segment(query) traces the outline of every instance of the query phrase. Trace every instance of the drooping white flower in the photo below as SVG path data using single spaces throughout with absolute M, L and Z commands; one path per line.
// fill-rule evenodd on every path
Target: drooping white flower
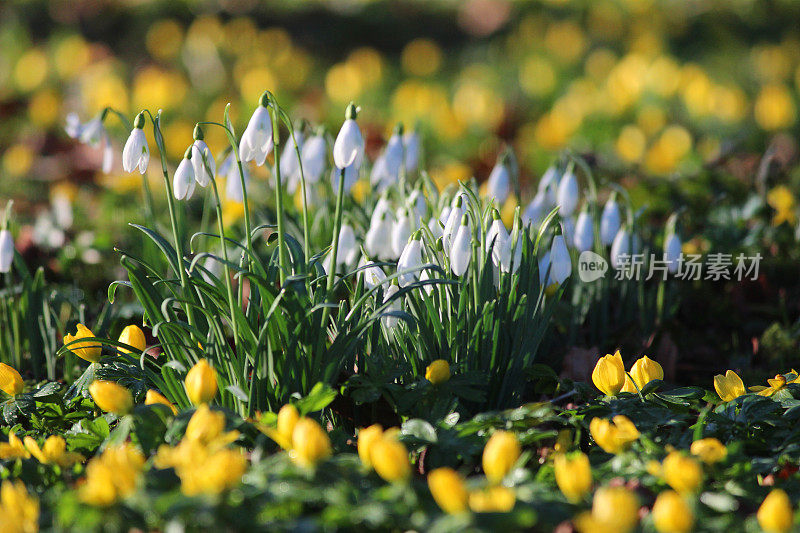
M 666 238 L 664 246 L 664 259 L 667 263 L 669 272 L 673 274 L 678 271 L 680 257 L 682 250 L 682 244 L 678 236 L 675 232 L 671 232 Z
M 230 153 L 225 159 L 221 165 L 217 168 L 217 175 L 224 178 L 226 183 L 225 192 L 226 198 L 239 203 L 243 202 L 242 176 L 239 173 L 239 166 L 235 159 L 234 154 Z M 250 174 L 247 165 L 242 165 L 242 174 L 244 178 L 244 183 L 249 191 Z
M 619 207 L 615 200 L 615 195 L 613 194 L 606 203 L 601 216 L 600 229 L 600 234 L 601 242 L 605 247 L 613 242 L 619 231 L 621 220 L 621 216 Z
M 501 258 L 500 267 L 502 271 L 507 273 L 510 272 L 514 273 L 519 269 L 522 257 L 522 250 L 523 246 L 522 237 L 522 232 L 518 231 L 516 239 L 514 238 L 513 233 L 506 239 L 501 252 Z
M 307 183 L 317 183 L 321 177 L 325 167 L 327 155 L 327 147 L 325 139 L 321 131 L 306 140 L 302 148 L 301 157 L 304 175 Z
M 62 192 L 56 192 L 51 199 L 51 204 L 53 217 L 57 225 L 62 228 L 68 229 L 72 226 L 74 219 L 74 215 L 72 203 L 68 195 Z
M 268 154 L 273 149 L 273 137 L 272 124 L 267 105 L 267 94 L 264 93 L 258 106 L 251 117 L 246 128 L 242 135 L 239 147 L 241 160 L 246 162 L 255 161 L 258 166 L 262 166 L 265 162 Z
M 392 224 L 388 219 L 387 214 L 383 213 L 380 219 L 371 223 L 369 228 L 365 236 L 364 245 L 366 251 L 370 257 L 376 257 L 383 260 L 387 255 L 391 255 L 391 242 Z M 389 249 L 387 251 L 387 242 Z
M 545 172 L 542 176 L 540 180 L 537 188 L 537 192 L 544 192 L 550 188 L 557 189 L 559 182 L 559 172 L 556 166 L 550 166 Z
M 10 271 L 13 261 L 15 248 L 13 238 L 9 230 L 5 229 L 0 230 L 0 273 L 6 273 Z
M 495 199 L 498 204 L 502 206 L 508 197 L 511 191 L 511 182 L 509 170 L 504 162 L 498 161 L 494 167 L 487 181 L 487 187 L 486 191 L 488 198 Z
M 398 260 L 397 267 L 398 272 L 410 269 L 415 269 L 422 266 L 422 244 L 420 238 L 419 231 L 411 236 L 411 238 L 402 251 Z M 405 273 L 398 275 L 398 280 L 401 288 L 417 281 L 420 274 L 418 270 L 414 272 Z
M 357 244 L 354 230 L 349 223 L 345 223 L 340 227 L 337 254 L 337 266 L 344 265 L 350 265 L 354 263 L 355 259 L 358 255 L 359 249 Z
M 297 145 L 297 150 L 290 136 L 281 154 L 280 161 L 281 182 L 286 185 L 288 194 L 294 194 L 300 181 L 300 161 L 297 152 L 302 150 L 305 137 L 301 130 L 294 130 L 294 138 Z
M 466 213 L 462 218 L 457 232 L 452 242 L 452 246 L 449 250 L 450 266 L 454 275 L 459 276 L 463 275 L 466 271 L 469 265 L 471 257 L 472 239 L 472 233 Z
M 487 231 L 485 245 L 487 254 L 491 254 L 492 260 L 495 267 L 499 267 L 506 242 L 509 238 L 508 231 L 503 223 L 497 210 L 493 210 L 492 215 L 493 219 Z
M 572 270 L 571 259 L 563 235 L 558 234 L 553 237 L 550 253 L 550 259 L 551 277 L 554 282 L 560 285 L 571 275 Z
M 334 162 L 337 168 L 342 169 L 349 166 L 361 156 L 363 159 L 364 145 L 364 141 L 359 127 L 355 120 L 357 113 L 355 105 L 351 103 L 346 110 L 346 118 L 336 138 L 333 149 Z
M 124 171 L 131 173 L 138 169 L 141 174 L 145 174 L 149 161 L 149 150 L 147 141 L 143 129 L 145 119 L 143 114 L 139 113 L 134 121 L 134 127 L 129 136 L 123 150 L 122 161 Z
M 462 196 L 457 196 L 455 205 L 450 211 L 443 232 L 443 244 L 445 253 L 449 253 L 452 241 L 461 224 L 462 217 L 465 213 L 465 209 L 462 205 Z
M 539 271 L 539 278 L 540 284 L 546 287 L 550 285 L 554 282 L 552 276 L 552 270 L 550 258 L 551 251 L 546 251 L 540 259 L 538 267 Z
M 381 319 L 382 324 L 389 329 L 395 328 L 398 324 L 400 319 L 394 316 L 383 316 Z M 383 302 L 386 303 L 400 290 L 398 286 L 392 283 L 386 290 L 384 294 Z M 402 311 L 402 297 L 397 298 L 386 308 L 386 312 L 398 311 Z
M 387 277 L 382 268 L 372 261 L 368 261 L 362 256 L 358 266 L 360 268 L 364 267 L 360 274 L 364 280 L 364 285 L 367 290 L 371 289 L 381 284 Z
M 194 129 L 194 142 L 191 147 L 192 153 L 191 161 L 197 183 L 202 187 L 207 187 L 216 174 L 216 164 L 210 149 L 204 140 L 203 133 L 199 125 Z
M 405 165 L 407 173 L 412 173 L 418 168 L 421 148 L 421 141 L 419 133 L 415 130 L 406 133 L 403 137 L 405 148 Z
M 571 216 L 566 218 L 562 219 L 562 223 L 561 227 L 563 232 L 564 239 L 568 247 L 574 246 L 575 226 L 575 221 Z
M 452 208 L 448 205 L 444 205 L 446 206 L 443 206 L 440 214 L 438 219 L 442 226 L 443 227 L 445 226 L 449 218 L 450 213 Z
M 536 227 L 540 225 L 546 214 L 546 198 L 544 192 L 540 192 L 535 195 L 522 214 L 522 220 L 525 226 L 531 226 Z
M 107 132 L 104 132 L 103 136 L 102 145 L 102 152 L 103 156 L 102 161 L 102 169 L 103 173 L 107 174 L 111 172 L 113 166 L 114 154 L 114 149 L 112 144 L 111 139 Z
M 568 170 L 563 176 L 559 183 L 556 200 L 559 207 L 559 212 L 562 217 L 568 217 L 573 214 L 578 204 L 579 198 L 579 187 L 577 178 L 572 170 Z
M 401 208 L 397 214 L 397 219 L 391 233 L 391 245 L 395 256 L 399 256 L 403 251 L 414 228 L 412 220 L 407 209 Z
M 410 194 L 408 198 L 407 203 L 413 211 L 415 224 L 422 224 L 427 212 L 427 202 L 424 195 L 420 189 L 414 189 Z
M 427 226 L 434 238 L 435 239 L 442 237 L 443 233 L 443 228 L 440 220 L 435 217 L 433 217 L 428 221 Z
M 427 269 L 423 269 L 419 279 L 421 282 L 430 280 L 435 278 L 431 278 L 430 269 L 425 268 Z M 434 287 L 434 283 L 427 283 L 423 285 L 423 288 L 429 296 L 432 292 Z
M 75 139 L 79 138 L 82 128 L 82 124 L 79 117 L 77 113 L 71 111 L 66 117 L 65 130 L 69 137 Z
M 114 149 L 109 135 L 103 123 L 105 112 L 104 112 L 87 122 L 82 124 L 77 114 L 73 113 L 68 114 L 66 121 L 65 130 L 71 138 L 76 138 L 81 142 L 95 148 L 100 147 L 102 155 L 102 161 L 101 168 L 104 173 L 108 173 L 112 170 L 114 155 Z
M 106 131 L 101 118 L 100 117 L 96 117 L 81 126 L 78 138 L 83 143 L 94 147 L 98 146 L 101 141 L 103 141 Z
M 618 269 L 626 263 L 631 261 L 624 261 L 625 256 L 631 256 L 631 234 L 624 225 L 619 230 L 613 240 L 610 253 L 610 260 L 613 268 Z
M 176 199 L 181 200 L 189 200 L 194 192 L 196 182 L 195 179 L 193 166 L 190 157 L 191 150 L 188 150 L 175 172 L 173 178 L 173 192 Z
M 575 228 L 573 240 L 573 244 L 576 249 L 581 252 L 592 249 L 594 242 L 594 232 L 593 221 L 587 209 L 583 209 L 579 215 Z

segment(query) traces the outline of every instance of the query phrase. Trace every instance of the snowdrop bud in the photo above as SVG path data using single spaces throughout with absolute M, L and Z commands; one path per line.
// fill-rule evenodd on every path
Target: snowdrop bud
M 557 203 L 559 206 L 559 212 L 562 217 L 567 217 L 572 215 L 576 208 L 579 200 L 579 187 L 577 178 L 570 168 L 560 180 L 557 193 Z
M 191 146 L 186 152 L 183 159 L 174 173 L 173 182 L 173 192 L 176 199 L 181 200 L 189 200 L 194 192 L 195 186 L 195 179 L 194 172 L 191 160 L 191 153 L 192 151 Z
M 209 148 L 205 142 L 202 130 L 198 124 L 194 131 L 194 136 L 195 140 L 191 147 L 192 152 L 192 156 L 191 160 L 196 180 L 201 187 L 206 187 L 214 177 L 216 173 L 216 164 Z
M 242 204 L 244 196 L 242 186 L 242 178 L 239 174 L 239 166 L 234 159 L 232 153 L 223 164 L 227 163 L 224 174 L 226 179 L 226 198 Z M 246 166 L 242 165 L 242 174 L 244 178 L 245 187 L 249 189 L 250 173 Z M 219 173 L 222 176 L 222 167 Z
M 583 209 L 579 215 L 576 225 L 573 240 L 574 247 L 580 252 L 586 251 L 592 249 L 594 241 L 594 231 L 592 218 L 589 214 L 588 209 Z
M 664 260 L 667 261 L 668 267 L 668 271 L 673 274 L 677 272 L 679 265 L 679 261 L 682 249 L 682 245 L 680 239 L 674 231 L 666 237 L 664 248 Z
M 378 265 L 371 261 L 367 262 L 363 256 L 359 263 L 359 267 L 366 267 L 361 272 L 364 282 L 365 288 L 369 290 L 381 284 L 387 278 L 384 272 Z
M 384 169 L 384 175 L 386 180 L 393 182 L 398 180 L 401 167 L 403 163 L 403 154 L 402 125 L 399 125 L 388 142 L 383 155 Z
M 468 215 L 464 214 L 461 219 L 461 223 L 453 240 L 449 255 L 450 259 L 451 269 L 454 275 L 459 276 L 463 275 L 466 271 L 469 265 L 471 257 L 472 234 L 469 222 Z
M 572 268 L 570 255 L 565 242 L 564 236 L 560 234 L 556 234 L 553 239 L 550 252 L 550 258 L 551 270 L 550 275 L 553 281 L 560 285 L 571 275 Z
M 458 230 L 460 225 L 461 220 L 465 212 L 464 208 L 462 206 L 462 196 L 458 195 L 456 198 L 454 207 L 450 211 L 443 232 L 443 238 L 444 250 L 449 253 L 453 238 Z
M 138 168 L 141 174 L 145 174 L 149 161 L 149 150 L 146 137 L 143 131 L 143 127 L 145 122 L 144 115 L 140 112 L 134 120 L 134 128 L 131 132 L 123 150 L 122 160 L 123 168 L 126 172 L 132 173 Z
M 522 220 L 525 226 L 533 226 L 535 227 L 539 225 L 545 216 L 546 202 L 546 196 L 544 192 L 538 192 L 528 205 L 522 215 Z
M 421 147 L 421 141 L 419 133 L 415 130 L 406 133 L 403 138 L 405 146 L 405 163 L 406 171 L 410 173 L 415 171 L 418 167 Z
M 385 316 L 381 318 L 383 326 L 389 329 L 396 327 L 399 322 L 399 318 L 392 316 Z M 385 303 L 391 299 L 399 290 L 399 287 L 394 283 L 388 287 L 384 294 L 383 302 Z M 402 311 L 402 298 L 396 298 L 385 311 Z
M 266 92 L 262 94 L 259 105 L 253 113 L 241 138 L 239 147 L 241 160 L 247 162 L 255 160 L 256 164 L 260 166 L 264 164 L 268 153 L 272 150 L 273 140 L 272 122 L 267 109 L 268 101 L 268 96 Z
M 509 237 L 509 235 L 501 219 L 498 211 L 495 208 L 492 213 L 492 221 L 486 235 L 486 254 L 491 253 L 493 264 L 497 267 L 500 265 L 503 249 Z
M 488 198 L 497 200 L 498 205 L 503 205 L 510 193 L 511 185 L 510 174 L 505 162 L 505 158 L 501 157 L 494 167 L 487 181 L 487 194 Z
M 287 142 L 281 154 L 280 161 L 280 165 L 281 179 L 282 183 L 287 184 L 287 191 L 292 195 L 295 191 L 300 178 L 300 162 L 296 150 L 302 151 L 304 140 L 304 136 L 301 130 L 294 130 L 294 140 L 297 144 L 297 150 L 295 148 L 294 142 Z
M 559 182 L 559 172 L 555 166 L 550 166 L 545 172 L 540 180 L 537 188 L 537 192 L 543 193 L 550 189 L 557 189 Z
M 617 235 L 621 224 L 621 216 L 619 207 L 615 199 L 615 193 L 613 193 L 605 205 L 601 216 L 600 231 L 601 243 L 606 246 L 612 243 Z
M 401 209 L 398 213 L 397 221 L 392 229 L 391 240 L 392 249 L 395 255 L 398 256 L 402 253 L 409 238 L 412 232 L 412 222 L 408 212 L 406 209 Z
M 397 270 L 400 271 L 416 268 L 422 266 L 422 247 L 419 230 L 412 235 L 410 240 L 403 249 L 397 264 Z M 404 287 L 418 280 L 419 272 L 411 272 L 409 273 L 401 274 L 398 278 L 400 286 Z
M 440 215 L 438 219 L 442 226 L 443 227 L 445 226 L 447 222 L 452 208 L 448 205 L 445 205 L 442 209 Z
M 0 273 L 6 273 L 10 271 L 14 256 L 15 248 L 12 236 L 9 230 L 5 229 L 0 230 Z
M 102 163 L 102 171 L 107 174 L 111 172 L 113 166 L 114 154 L 114 149 L 112 144 L 111 139 L 107 132 L 104 131 L 102 138 L 102 150 L 103 154 Z
M 317 133 L 306 141 L 303 146 L 301 154 L 301 160 L 305 178 L 308 183 L 314 183 L 318 182 L 324 170 L 326 161 L 327 148 L 324 136 L 321 129 Z
M 366 251 L 370 257 L 382 257 L 384 254 L 385 243 L 391 239 L 391 229 L 392 225 L 387 220 L 387 215 L 385 211 L 378 220 L 373 219 L 365 236 L 364 245 Z
M 500 267 L 503 272 L 510 272 L 515 273 L 519 268 L 521 262 L 523 245 L 521 237 L 522 232 L 518 232 L 515 240 L 513 235 L 506 239 L 502 250 Z
M 622 264 L 623 255 L 630 255 L 631 239 L 631 234 L 624 225 L 617 233 L 613 240 L 610 254 L 611 264 L 613 268 L 618 269 Z
M 564 239 L 568 247 L 572 246 L 574 245 L 575 227 L 575 222 L 572 217 L 562 219 L 562 224 L 561 228 L 563 232 Z
M 427 211 L 427 203 L 424 194 L 418 189 L 414 189 L 409 196 L 408 203 L 414 212 L 414 219 L 415 223 L 422 224 Z
M 352 227 L 349 223 L 345 223 L 340 227 L 339 238 L 339 243 L 337 253 L 337 266 L 349 264 L 353 262 L 358 252 L 358 247 L 356 241 L 355 233 Z
M 360 130 L 355 120 L 357 115 L 357 109 L 353 103 L 350 103 L 346 111 L 346 118 L 339 132 L 335 141 L 333 150 L 334 162 L 338 169 L 342 169 L 348 167 L 359 157 L 363 157 L 364 147 L 364 141 Z

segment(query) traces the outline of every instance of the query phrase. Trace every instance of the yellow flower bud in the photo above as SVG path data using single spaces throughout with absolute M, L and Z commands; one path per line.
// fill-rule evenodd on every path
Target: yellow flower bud
M 104 411 L 113 413 L 119 415 L 123 415 L 129 413 L 133 406 L 133 399 L 130 391 L 126 388 L 110 381 L 96 380 L 89 387 L 89 391 L 96 405 Z
M 727 449 L 717 438 L 705 438 L 693 442 L 690 448 L 691 454 L 699 457 L 704 462 L 708 464 L 712 464 L 725 459 L 727 455 Z
M 187 395 L 189 399 L 194 405 L 198 405 L 210 402 L 215 396 L 217 392 L 217 377 L 216 372 L 206 359 L 201 359 L 191 368 L 187 374 L 184 382 Z
M 554 460 L 554 467 L 556 482 L 562 493 L 572 502 L 579 502 L 589 491 L 592 484 L 591 468 L 588 457 L 580 452 L 570 454 L 556 453 Z
M 383 437 L 383 427 L 377 423 L 366 428 L 361 429 L 358 434 L 357 448 L 359 457 L 362 463 L 366 466 L 371 467 L 372 463 L 370 456 L 372 447 L 376 441 Z
M 95 363 L 99 361 L 101 357 L 101 345 L 88 341 L 78 342 L 69 346 L 69 350 L 77 356 L 90 362 Z M 75 336 L 68 334 L 64 337 L 64 345 L 68 344 L 79 339 L 95 337 L 94 333 L 83 324 L 78 324 Z
M 521 454 L 521 448 L 518 440 L 515 434 L 507 431 L 497 431 L 492 436 L 487 443 L 484 449 L 482 459 L 482 463 L 484 471 L 488 479 L 493 483 L 499 483 L 511 470 Z
M 663 370 L 660 364 L 647 356 L 643 356 L 634 363 L 629 374 L 634 378 L 631 382 L 631 378 L 626 376 L 625 384 L 622 390 L 624 392 L 637 393 L 634 381 L 640 390 L 652 380 L 663 380 L 664 374 Z
M 714 386 L 717 393 L 724 402 L 729 402 L 746 393 L 743 382 L 739 376 L 732 370 L 727 370 L 725 375 L 718 375 L 714 376 Z
M 615 396 L 621 391 L 625 383 L 627 377 L 625 373 L 624 366 L 619 349 L 612 355 L 605 355 L 598 360 L 592 374 L 592 380 L 595 386 L 602 392 L 608 396 Z
M 127 344 L 135 348 L 140 352 L 144 351 L 147 345 L 144 333 L 137 325 L 129 325 L 124 328 L 119 337 L 118 341 L 122 343 Z M 124 353 L 133 353 L 130 349 L 120 347 L 119 350 Z
M 430 382 L 435 385 L 448 381 L 451 376 L 450 367 L 448 362 L 441 359 L 439 359 L 432 362 L 426 369 L 425 378 Z
M 760 526 L 766 533 L 787 533 L 792 529 L 793 521 L 793 511 L 791 503 L 787 494 L 782 489 L 773 489 L 764 500 L 757 512 L 757 519 Z
M 301 466 L 309 468 L 314 467 L 317 463 L 331 455 L 331 443 L 328 435 L 317 422 L 309 418 L 302 417 L 295 424 L 292 434 L 292 449 L 289 455 L 295 463 Z
M 485 489 L 470 493 L 469 498 L 469 505 L 472 511 L 479 513 L 497 513 L 510 512 L 515 506 L 516 496 L 512 490 L 506 487 L 498 485 L 494 485 Z
M 627 449 L 630 444 L 638 438 L 640 434 L 636 427 L 628 418 L 623 415 L 618 415 L 613 418 L 613 422 L 610 420 L 598 418 L 593 418 L 590 424 L 590 434 L 597 444 L 604 450 L 609 453 L 617 454 Z
M 575 518 L 574 523 L 578 530 L 582 533 L 605 531 L 617 533 L 628 533 L 634 529 L 638 521 L 639 503 L 635 495 L 629 490 L 623 487 L 605 487 L 597 490 L 594 497 L 591 512 L 582 513 Z
M 659 494 L 652 508 L 652 517 L 656 530 L 660 533 L 687 533 L 692 530 L 694 522 L 694 516 L 692 510 L 683 497 L 676 492 L 668 490 Z
M 19 480 L 13 481 L 3 480 L 0 489 L 0 511 L 3 517 L 2 523 L 4 531 L 29 533 L 39 531 L 40 502 L 35 495 L 28 492 L 23 482 Z
M 153 389 L 149 389 L 146 394 L 145 405 L 162 404 L 168 406 L 172 410 L 173 414 L 177 414 L 177 410 L 175 406 L 164 396 L 159 392 Z
M 662 464 L 664 479 L 671 487 L 681 494 L 697 492 L 702 484 L 703 476 L 702 466 L 695 460 L 677 451 L 672 451 L 664 460 Z
M 394 438 L 383 436 L 375 441 L 372 445 L 369 454 L 372 465 L 378 475 L 388 482 L 404 482 L 411 476 L 411 465 L 408 456 L 407 450 L 403 444 Z
M 285 404 L 279 411 L 277 417 L 277 431 L 279 435 L 285 439 L 291 448 L 291 441 L 294 429 L 300 417 L 298 410 L 292 404 Z
M 10 366 L 4 363 L 0 363 L 0 390 L 11 396 L 15 396 L 23 391 L 24 387 L 24 383 L 21 376 L 17 370 Z
M 436 469 L 429 473 L 427 481 L 432 495 L 438 506 L 447 513 L 452 514 L 456 514 L 461 513 L 467 510 L 468 494 L 462 477 L 455 470 L 445 467 Z

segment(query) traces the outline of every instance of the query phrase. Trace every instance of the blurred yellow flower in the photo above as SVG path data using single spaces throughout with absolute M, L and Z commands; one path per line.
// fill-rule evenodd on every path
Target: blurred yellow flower
M 150 55 L 157 59 L 164 61 L 171 60 L 178 56 L 183 42 L 183 27 L 176 21 L 172 19 L 162 19 L 153 23 L 148 30 L 145 36 L 145 46 Z
M 462 80 L 453 97 L 453 112 L 458 119 L 469 125 L 476 125 L 492 130 L 496 128 L 504 118 L 504 102 L 494 90 L 474 80 L 482 78 L 470 74 L 465 78 L 462 72 Z
M 52 435 L 45 440 L 44 445 L 40 448 L 36 440 L 29 436 L 24 437 L 24 444 L 29 453 L 34 457 L 42 464 L 56 465 L 65 468 L 70 467 L 75 464 L 83 461 L 84 457 L 78 453 L 66 451 L 66 442 L 62 436 Z
M 24 387 L 24 383 L 22 378 L 18 371 L 12 367 L 4 363 L 0 363 L 0 390 L 11 396 L 15 396 L 23 391 Z
M 66 37 L 58 42 L 54 50 L 53 57 L 56 70 L 61 77 L 65 79 L 71 79 L 81 74 L 91 58 L 91 52 L 89 46 L 81 35 L 76 34 Z
M 672 451 L 664 460 L 662 464 L 663 476 L 665 480 L 673 489 L 682 494 L 689 493 L 695 493 L 700 489 L 703 479 L 703 473 L 701 465 L 696 460 L 677 451 Z
M 147 345 L 144 333 L 141 328 L 134 324 L 132 324 L 125 327 L 119 336 L 118 341 L 131 346 L 140 352 L 144 351 Z M 120 347 L 119 350 L 123 353 L 133 353 L 130 349 Z
M 133 406 L 133 399 L 130 391 L 126 388 L 112 381 L 96 380 L 89 386 L 89 391 L 96 405 L 104 411 L 120 415 L 124 415 L 130 412 Z
M 634 440 L 638 439 L 640 434 L 638 430 L 630 419 L 623 415 L 615 415 L 612 420 L 604 419 L 597 417 L 593 418 L 590 423 L 590 434 L 597 444 L 605 451 L 609 453 L 616 454 L 626 450 Z
M 773 489 L 767 496 L 762 503 L 757 512 L 757 520 L 762 529 L 767 533 L 788 533 L 792 528 L 794 521 L 792 504 L 786 492 L 780 489 Z
M 573 522 L 580 533 L 628 533 L 634 529 L 638 521 L 639 503 L 635 494 L 626 488 L 622 487 L 604 487 L 597 490 L 594 497 L 591 511 L 584 512 L 575 517 Z
M 419 38 L 409 42 L 403 49 L 401 55 L 401 64 L 404 70 L 408 73 L 415 76 L 427 76 L 436 73 L 441 66 L 442 60 L 442 51 L 435 41 L 427 38 Z
M 39 529 L 39 502 L 36 496 L 30 494 L 21 480 L 3 480 L 0 490 L 0 531 L 11 533 L 36 533 Z
M 328 435 L 317 422 L 309 418 L 302 417 L 295 424 L 292 435 L 292 448 L 290 452 L 291 459 L 298 465 L 309 468 L 313 468 L 318 463 L 331 455 L 331 444 Z
M 713 464 L 725 459 L 727 455 L 727 448 L 717 438 L 705 438 L 693 442 L 690 448 L 691 454 L 700 458 L 700 460 L 708 464 Z
M 763 129 L 772 131 L 786 128 L 794 124 L 796 119 L 796 108 L 794 100 L 788 89 L 783 84 L 772 84 L 762 87 L 756 98 L 754 106 L 754 116 L 757 123 Z
M 692 510 L 683 497 L 676 492 L 667 490 L 659 494 L 653 506 L 652 513 L 654 526 L 659 533 L 687 533 L 691 531 L 694 523 L 694 516 Z
M 570 453 L 572 454 L 557 453 L 554 458 L 554 468 L 556 483 L 563 494 L 572 502 L 578 502 L 590 491 L 592 483 L 592 477 L 591 468 L 588 457 L 581 452 Z
M 23 441 L 17 437 L 14 431 L 9 431 L 8 436 L 8 442 L 0 442 L 0 459 L 4 460 L 21 459 L 19 458 L 26 459 L 30 457 L 30 453 L 23 443 Z
M 184 382 L 187 395 L 190 401 L 195 405 L 205 404 L 211 401 L 217 395 L 217 376 L 216 372 L 206 359 L 201 359 L 190 369 L 185 378 Z
M 134 109 L 149 109 L 153 110 L 162 109 L 169 110 L 183 103 L 188 89 L 188 84 L 183 75 L 176 71 L 163 69 L 155 66 L 150 66 L 138 71 L 134 78 L 132 91 L 133 105 Z
M 10 146 L 3 155 L 3 168 L 8 175 L 14 177 L 18 177 L 26 175 L 30 170 L 33 164 L 34 158 L 34 151 L 28 146 L 24 144 L 18 143 Z
M 67 348 L 77 356 L 87 361 L 94 363 L 99 362 L 101 355 L 101 345 L 87 340 L 82 342 L 77 342 Z M 91 330 L 84 325 L 79 323 L 77 327 L 76 335 L 69 334 L 65 335 L 64 340 L 65 345 L 77 340 L 85 338 L 92 338 L 96 336 Z
M 60 108 L 61 102 L 59 96 L 52 90 L 46 89 L 36 92 L 31 98 L 28 105 L 28 115 L 32 123 L 37 126 L 43 128 L 47 128 L 53 125 L 59 119 L 61 111 Z
M 82 501 L 90 505 L 101 507 L 107 507 L 129 496 L 135 491 L 145 460 L 144 456 L 131 444 L 127 443 L 119 446 L 112 446 L 105 449 L 103 453 L 93 458 L 87 466 L 85 483 L 79 487 L 79 496 Z
M 37 88 L 46 80 L 49 68 L 47 55 L 40 48 L 29 48 L 19 58 L 14 68 L 14 79 L 18 88 L 22 91 L 26 92 L 31 91 Z
M 555 88 L 557 81 L 557 75 L 555 70 L 546 57 L 538 55 L 529 57 L 520 67 L 519 80 L 521 88 L 529 95 L 533 97 L 542 97 L 551 93 Z
M 770 190 L 767 194 L 767 203 L 776 211 L 772 219 L 772 225 L 777 227 L 785 222 L 794 227 L 797 218 L 796 211 L 796 200 L 794 195 L 788 187 L 784 185 L 778 185 Z
M 371 445 L 369 454 L 372 465 L 378 475 L 388 482 L 404 482 L 408 480 L 411 475 L 411 466 L 406 447 L 393 436 L 388 436 L 385 434 L 379 438 Z
M 383 437 L 383 427 L 379 424 L 374 424 L 370 426 L 359 430 L 357 444 L 357 451 L 360 459 L 363 464 L 368 467 L 372 467 L 371 454 L 372 447 L 377 440 Z
M 160 404 L 165 405 L 169 407 L 173 414 L 177 414 L 177 408 L 163 395 L 159 392 L 153 389 L 149 389 L 146 394 L 145 405 L 149 405 Z
M 434 361 L 426 368 L 425 379 L 435 385 L 440 384 L 449 380 L 451 376 L 451 373 L 449 363 L 444 360 L 440 359 Z
M 482 457 L 482 464 L 484 472 L 491 483 L 497 484 L 511 471 L 518 459 L 521 453 L 521 449 L 519 441 L 514 433 L 502 430 L 499 430 L 494 433 L 485 446 Z
M 617 154 L 626 162 L 631 163 L 639 162 L 643 156 L 646 146 L 646 138 L 641 129 L 633 125 L 626 125 L 621 129 L 615 145 Z
M 427 478 L 428 486 L 434 499 L 439 507 L 448 514 L 457 514 L 466 511 L 468 507 L 468 495 L 463 478 L 452 468 L 444 467 L 435 469 L 429 473 Z
M 494 485 L 483 489 L 474 491 L 469 494 L 469 506 L 472 511 L 478 513 L 501 513 L 510 512 L 514 507 L 516 499 L 515 493 L 510 489 L 506 487 L 498 485 Z

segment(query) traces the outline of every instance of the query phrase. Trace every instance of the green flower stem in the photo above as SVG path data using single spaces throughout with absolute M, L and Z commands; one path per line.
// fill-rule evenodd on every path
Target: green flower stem
M 218 227 L 224 262 L 224 273 L 228 302 L 230 310 L 230 320 L 234 342 L 234 346 L 238 346 L 239 337 L 238 334 L 238 322 L 236 319 L 236 303 L 233 291 L 229 264 L 227 243 L 225 237 L 222 210 L 216 179 L 213 176 L 211 180 L 216 201 L 216 207 Z
M 279 273 L 281 286 L 283 286 L 287 271 L 287 265 L 284 224 L 283 189 L 280 172 L 280 138 L 278 116 L 280 108 L 271 94 L 269 97 L 271 111 L 270 115 L 272 124 L 274 148 L 274 167 L 276 198 L 276 207 L 279 261 L 280 272 Z

